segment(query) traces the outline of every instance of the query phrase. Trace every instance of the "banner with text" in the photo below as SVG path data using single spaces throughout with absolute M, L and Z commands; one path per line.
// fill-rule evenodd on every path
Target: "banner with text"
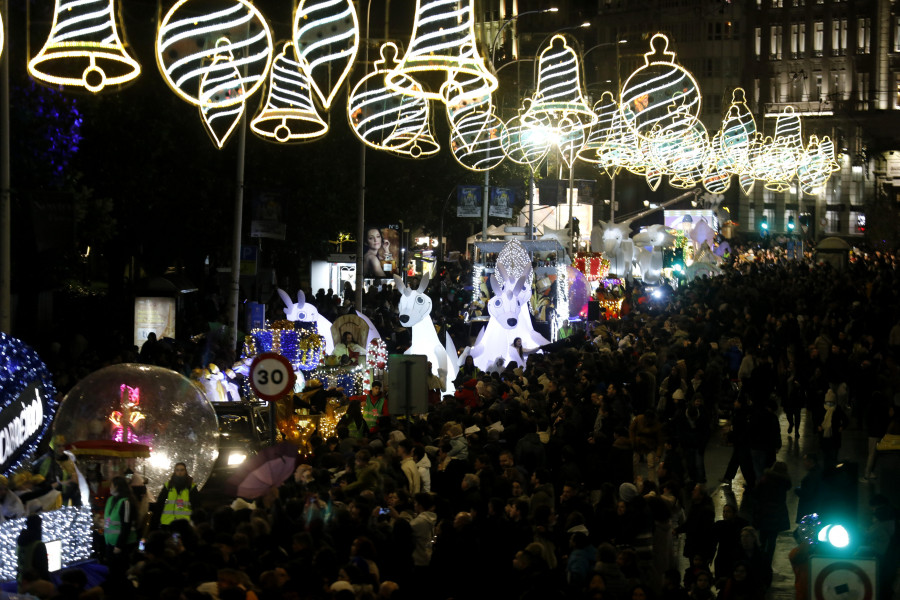
M 482 216 L 482 200 L 483 192 L 482 187 L 475 185 L 459 185 L 457 188 L 457 217 L 472 217 L 476 218 Z
M 514 190 L 507 188 L 492 188 L 491 191 L 489 207 L 489 216 L 505 218 L 512 218 L 513 214 L 513 205 L 515 202 L 515 195 Z

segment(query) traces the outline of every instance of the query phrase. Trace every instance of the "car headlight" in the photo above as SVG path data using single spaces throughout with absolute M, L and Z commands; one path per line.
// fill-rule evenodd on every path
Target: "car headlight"
M 227 464 L 229 466 L 233 466 L 238 465 L 242 463 L 246 460 L 247 456 L 245 453 L 233 452 L 228 455 Z

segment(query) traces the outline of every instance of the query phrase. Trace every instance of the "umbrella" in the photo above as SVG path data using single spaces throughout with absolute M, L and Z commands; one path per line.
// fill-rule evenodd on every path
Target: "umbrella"
M 297 446 L 288 442 L 284 442 L 265 448 L 255 455 L 247 459 L 225 483 L 225 492 L 232 495 L 250 499 L 256 498 L 264 495 L 273 487 L 280 486 L 295 471 L 298 452 Z

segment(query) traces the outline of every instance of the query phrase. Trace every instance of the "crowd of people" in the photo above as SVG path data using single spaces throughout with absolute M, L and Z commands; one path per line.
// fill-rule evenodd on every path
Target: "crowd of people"
M 409 421 L 386 414 L 389 396 L 380 415 L 350 409 L 333 438 L 312 437 L 312 450 L 288 481 L 252 503 L 237 498 L 230 506 L 211 504 L 193 492 L 182 464 L 157 499 L 154 515 L 141 537 L 137 501 L 121 481 L 107 506 L 109 577 L 102 587 L 83 592 L 96 597 L 313 599 L 424 598 L 583 598 L 617 600 L 751 600 L 764 598 L 772 582 L 772 559 L 779 536 L 810 511 L 828 511 L 824 483 L 844 453 L 842 431 L 862 427 L 869 441 L 862 485 L 873 485 L 871 543 L 879 561 L 879 598 L 895 598 L 900 541 L 896 532 L 900 422 L 895 408 L 900 400 L 899 257 L 875 253 L 859 257 L 843 271 L 802 261 L 736 260 L 722 275 L 680 287 L 665 303 L 636 303 L 624 318 L 592 323 L 551 352 L 529 355 L 526 365 L 511 363 L 502 372 L 484 373 L 464 364 L 456 381 L 458 391 Z M 809 439 L 804 481 L 793 481 L 778 453 L 787 436 L 801 435 Z M 705 451 L 712 442 L 732 445 L 732 458 L 724 473 L 708 473 Z M 719 485 L 743 486 L 743 503 L 726 503 L 719 520 L 709 492 Z M 805 598 L 807 546 L 801 541 L 791 557 L 797 573 L 797 598 Z M 787 496 L 796 487 L 801 502 L 795 514 L 789 514 Z M 787 416 L 787 431 L 780 426 L 779 411 Z

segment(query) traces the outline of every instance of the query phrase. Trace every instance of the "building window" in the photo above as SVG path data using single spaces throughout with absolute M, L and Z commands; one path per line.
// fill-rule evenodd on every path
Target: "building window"
M 894 105 L 893 107 L 895 110 L 900 109 L 900 73 L 894 73 L 894 91 L 895 89 L 894 98 Z
M 791 54 L 792 58 L 801 58 L 805 51 L 805 23 L 796 23 L 791 25 L 791 38 L 790 42 L 791 46 Z
M 894 32 L 893 51 L 896 52 L 900 52 L 900 16 L 895 16 L 893 19 L 893 34 Z
M 867 17 L 858 19 L 857 48 L 860 53 L 869 53 L 871 44 L 871 19 Z
M 840 214 L 838 211 L 830 210 L 826 210 L 825 215 L 826 224 L 825 225 L 825 232 L 831 234 L 840 233 Z
M 860 235 L 865 234 L 866 222 L 866 216 L 864 212 L 858 211 L 851 211 L 849 212 L 851 232 Z
M 805 4 L 804 0 L 793 0 L 792 4 L 793 4 L 794 7 L 801 7 L 805 5 Z
M 761 54 L 761 28 L 757 27 L 755 30 L 755 54 L 756 58 L 759 58 Z
M 869 72 L 857 72 L 857 96 L 859 101 L 864 104 L 868 102 L 869 98 Z M 860 109 L 865 110 L 866 106 L 861 106 Z
M 814 50 L 815 56 L 823 56 L 824 40 L 824 21 L 816 21 L 814 25 Z
M 823 98 L 824 94 L 823 85 L 823 78 L 820 72 L 814 75 L 815 81 L 815 95 L 812 101 L 819 101 Z
M 832 23 L 832 55 L 837 56 L 841 56 L 846 53 L 847 41 L 847 19 L 835 19 Z
M 779 8 L 783 7 L 783 0 L 772 0 L 772 8 Z
M 779 60 L 782 58 L 782 25 L 774 25 L 770 27 L 770 59 Z

